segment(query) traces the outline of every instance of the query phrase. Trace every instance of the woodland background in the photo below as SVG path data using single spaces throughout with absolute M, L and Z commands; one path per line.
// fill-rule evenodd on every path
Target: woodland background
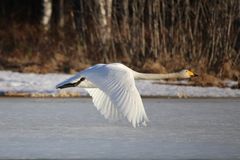
M 0 69 L 24 72 L 34 72 L 39 73 L 58 72 L 73 73 L 93 64 L 100 63 L 121 62 L 138 71 L 162 73 L 175 71 L 184 68 L 189 68 L 202 75 L 198 81 L 203 85 L 213 84 L 219 85 L 219 80 L 228 78 L 239 81 L 240 73 L 240 0 L 0 0 Z

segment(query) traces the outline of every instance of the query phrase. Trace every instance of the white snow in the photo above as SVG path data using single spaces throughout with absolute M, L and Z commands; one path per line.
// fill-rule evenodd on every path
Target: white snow
M 61 96 L 87 96 L 88 94 L 84 89 L 75 87 L 76 88 L 71 88 L 60 90 L 55 88 L 56 84 L 57 84 L 64 80 L 68 78 L 73 75 L 63 74 L 43 74 L 25 73 L 21 73 L 9 71 L 0 71 L 0 95 L 19 96 L 50 96 L 54 97 Z M 153 96 L 176 97 L 240 97 L 240 90 L 238 89 L 225 88 L 211 87 L 200 87 L 180 85 L 170 84 L 172 85 L 166 84 L 159 84 L 154 81 L 136 81 L 137 88 L 142 96 Z M 181 81 L 180 84 L 186 84 L 186 81 Z

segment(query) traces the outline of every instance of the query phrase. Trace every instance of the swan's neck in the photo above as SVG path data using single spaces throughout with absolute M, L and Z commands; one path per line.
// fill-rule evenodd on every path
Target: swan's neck
M 176 78 L 180 78 L 180 77 L 179 73 L 175 73 L 161 74 L 155 74 L 145 73 L 141 73 L 135 72 L 134 74 L 134 78 L 138 80 L 156 80 L 167 79 Z

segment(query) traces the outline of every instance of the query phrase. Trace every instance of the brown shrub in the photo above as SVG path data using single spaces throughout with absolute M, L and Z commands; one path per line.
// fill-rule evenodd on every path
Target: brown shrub
M 194 85 L 208 87 L 206 86 L 211 86 L 224 87 L 224 85 L 222 81 L 218 78 L 212 75 L 206 74 L 207 73 L 202 73 L 201 75 L 201 72 L 198 76 L 198 77 L 192 79 L 192 80 L 194 83 Z
M 167 73 L 167 71 L 165 67 L 160 64 L 160 62 L 154 62 L 151 60 L 147 60 L 144 64 L 142 68 L 142 72 L 145 72 L 150 73 L 148 72 L 157 73 Z

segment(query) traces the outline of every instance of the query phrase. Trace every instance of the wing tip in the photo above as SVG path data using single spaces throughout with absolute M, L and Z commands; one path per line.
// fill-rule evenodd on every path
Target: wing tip
M 139 127 L 147 127 L 147 122 L 149 122 L 149 121 L 147 118 L 146 120 L 142 120 L 144 121 L 137 123 L 138 122 L 133 122 L 132 120 L 132 125 L 134 128 Z

